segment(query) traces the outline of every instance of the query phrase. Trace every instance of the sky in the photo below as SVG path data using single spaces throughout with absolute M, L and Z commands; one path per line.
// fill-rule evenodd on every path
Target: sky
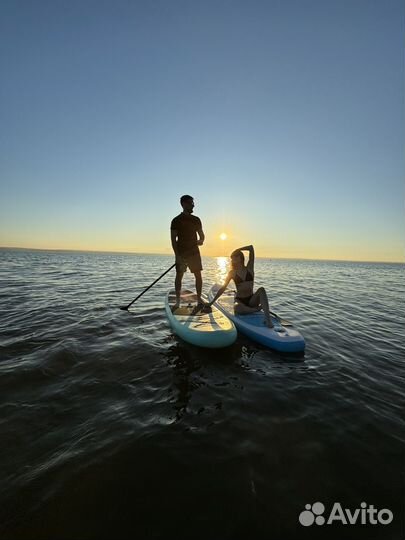
M 405 118 L 404 81 L 405 5 L 402 0 L 229 0 L 59 1 L 2 0 L 0 10 L 0 246 L 60 249 L 171 253 L 169 222 L 180 212 L 179 197 L 191 193 L 206 236 L 202 255 L 223 255 L 242 245 L 254 244 L 257 256 L 272 257 L 405 262 Z M 224 241 L 218 238 L 223 231 L 228 235 Z

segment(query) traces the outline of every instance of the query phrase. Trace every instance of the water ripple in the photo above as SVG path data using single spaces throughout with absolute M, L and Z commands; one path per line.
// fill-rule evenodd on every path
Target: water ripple
M 227 350 L 207 352 L 184 343 L 172 334 L 164 317 L 163 296 L 175 277 L 170 273 L 126 312 L 120 311 L 172 263 L 172 257 L 160 256 L 38 252 L 0 250 L 0 381 L 2 398 L 0 405 L 2 519 L 8 538 L 51 538 L 58 529 L 75 538 L 82 522 L 80 508 L 91 496 L 101 509 L 105 501 L 132 516 L 129 499 L 121 495 L 124 484 L 140 505 L 154 499 L 155 503 L 136 516 L 141 524 L 165 509 L 155 495 L 161 493 L 166 505 L 187 506 L 184 492 L 190 493 L 190 505 L 197 505 L 224 533 L 223 538 L 231 538 L 234 519 L 216 511 L 221 504 L 210 491 L 199 499 L 201 486 L 211 485 L 223 490 L 221 500 L 233 501 L 232 515 L 244 514 L 249 529 L 268 536 L 268 516 L 284 515 L 287 521 L 296 524 L 297 512 L 309 501 L 340 493 L 350 503 L 356 496 L 396 509 L 401 498 L 398 470 L 405 443 L 404 312 L 405 272 L 404 265 L 304 261 L 256 260 L 257 285 L 266 286 L 272 307 L 282 316 L 293 321 L 307 339 L 305 355 L 285 355 L 263 348 L 242 336 Z M 219 279 L 227 262 L 204 258 L 205 289 Z M 93 515 L 94 530 L 82 538 L 107 538 L 112 532 L 101 512 Z M 194 287 L 192 275 L 185 274 L 184 287 Z M 66 506 L 72 509 L 65 518 L 57 509 Z M 201 524 L 201 538 L 212 534 Z M 41 524 L 46 522 L 49 529 L 45 535 Z

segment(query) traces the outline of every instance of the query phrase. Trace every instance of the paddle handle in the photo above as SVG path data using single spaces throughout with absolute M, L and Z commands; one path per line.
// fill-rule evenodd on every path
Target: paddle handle
M 124 308 L 127 309 L 137 300 L 144 294 L 154 285 L 171 270 L 176 266 L 176 263 L 175 263 L 169 268 L 160 276 L 150 285 L 142 292 L 130 303 Z

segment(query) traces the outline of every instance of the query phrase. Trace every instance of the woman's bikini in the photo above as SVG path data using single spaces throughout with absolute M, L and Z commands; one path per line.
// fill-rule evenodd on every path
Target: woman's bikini
M 254 278 L 253 274 L 247 269 L 245 278 L 244 279 L 239 276 L 235 271 L 235 274 L 234 281 L 236 285 L 238 285 L 245 282 L 252 281 L 253 283 Z M 237 296 L 236 295 L 235 300 L 242 303 L 247 306 L 250 306 L 250 299 L 252 298 L 253 294 L 246 297 L 241 297 Z

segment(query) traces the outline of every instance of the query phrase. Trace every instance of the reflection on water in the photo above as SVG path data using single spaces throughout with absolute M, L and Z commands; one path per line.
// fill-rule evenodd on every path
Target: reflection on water
M 173 369 L 173 380 L 169 390 L 170 402 L 174 410 L 174 417 L 176 421 L 180 421 L 186 413 L 192 413 L 193 408 L 190 404 L 193 394 L 206 384 L 204 369 L 212 365 L 217 370 L 218 366 L 225 366 L 225 379 L 228 384 L 229 369 L 235 368 L 239 371 L 241 364 L 240 360 L 241 354 L 241 347 L 237 345 L 232 346 L 225 349 L 212 349 L 208 360 L 205 350 L 188 344 L 180 339 L 173 337 L 173 343 L 166 351 L 165 355 L 167 360 L 167 364 Z M 225 383 L 220 375 L 221 384 Z M 216 379 L 215 383 L 219 383 Z M 200 414 L 200 409 L 197 414 Z
M 230 268 L 230 261 L 228 257 L 217 257 L 216 260 L 217 266 L 215 274 L 216 280 L 216 282 L 222 284 L 225 280 Z
M 193 391 L 195 387 L 190 380 L 190 375 L 201 367 L 201 363 L 190 354 L 188 354 L 188 350 L 186 346 L 182 347 L 180 343 L 176 343 L 166 351 L 169 366 L 170 364 L 173 368 L 173 384 L 169 391 L 171 398 L 170 400 L 174 408 L 176 421 L 179 421 L 185 413 Z

